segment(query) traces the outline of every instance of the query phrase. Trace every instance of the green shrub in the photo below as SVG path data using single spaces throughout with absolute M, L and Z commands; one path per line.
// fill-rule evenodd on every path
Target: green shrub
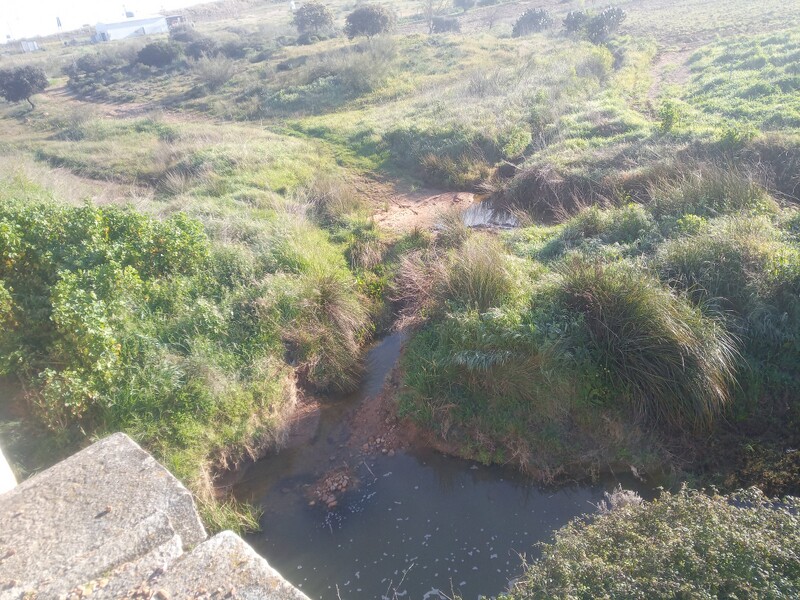
M 542 31 L 552 26 L 553 20 L 549 12 L 543 9 L 537 8 L 526 10 L 518 19 L 513 26 L 512 33 L 513 37 L 519 37 Z
M 460 22 L 455 18 L 437 16 L 432 18 L 431 23 L 431 27 L 432 33 L 460 33 L 461 29 Z
M 138 54 L 136 59 L 137 63 L 152 67 L 162 68 L 170 65 L 176 61 L 181 53 L 181 49 L 179 45 L 175 43 L 164 41 L 156 41 L 148 44 L 141 49 Z
M 320 2 L 312 1 L 304 3 L 299 9 L 294 12 L 293 18 L 293 22 L 299 33 L 303 34 L 310 33 L 318 34 L 323 31 L 328 30 L 333 28 L 334 22 L 333 15 L 329 8 Z
M 615 32 L 616 32 L 627 17 L 625 10 L 619 7 L 609 7 L 604 9 L 598 14 L 590 19 L 586 27 L 587 35 L 590 41 L 596 44 L 603 43 Z
M 46 75 L 44 71 L 41 67 L 30 65 L 26 65 L 10 69 L 4 69 L 0 70 L 0 97 L 4 98 L 6 101 L 14 103 L 22 101 L 27 101 L 32 109 L 36 107 L 31 100 L 32 96 L 45 90 L 49 83 Z
M 284 357 L 294 358 L 299 373 L 317 388 L 338 389 L 352 386 L 358 372 L 361 343 L 368 332 L 366 311 L 342 255 L 322 232 L 301 221 L 226 220 L 222 225 L 209 218 L 208 229 L 225 237 L 225 245 L 210 240 L 201 224 L 181 211 L 162 221 L 127 208 L 86 206 L 77 208 L 39 199 L 6 184 L 0 203 L 0 364 L 2 374 L 18 376 L 25 382 L 30 411 L 37 424 L 76 445 L 86 436 L 124 430 L 150 450 L 197 493 L 211 524 L 230 524 L 228 517 L 240 510 L 210 510 L 215 505 L 209 469 L 229 467 L 278 440 L 285 411 L 293 402 L 294 376 Z
M 213 39 L 203 36 L 198 36 L 186 45 L 185 50 L 186 56 L 192 59 L 197 60 L 203 57 L 210 58 L 216 56 L 220 53 L 220 49 L 218 45 Z M 162 64 L 155 64 L 154 66 L 165 66 Z
M 575 521 L 556 532 L 555 541 L 544 546 L 541 558 L 531 564 L 524 575 L 503 598 L 507 600 L 526 600 L 552 598 L 646 598 L 650 599 L 697 598 L 756 598 L 791 599 L 800 595 L 800 522 L 798 501 L 795 497 L 773 502 L 755 488 L 728 496 L 711 495 L 684 489 L 677 493 L 663 492 L 659 499 L 643 504 L 630 504 L 592 518 Z
M 568 12 L 564 19 L 563 24 L 564 29 L 569 33 L 576 33 L 584 31 L 590 19 L 588 14 L 581 10 L 573 10 Z
M 391 9 L 383 5 L 366 5 L 356 9 L 346 17 L 345 34 L 351 39 L 360 36 L 364 36 L 371 38 L 377 35 L 390 31 L 393 27 L 396 21 L 396 15 Z

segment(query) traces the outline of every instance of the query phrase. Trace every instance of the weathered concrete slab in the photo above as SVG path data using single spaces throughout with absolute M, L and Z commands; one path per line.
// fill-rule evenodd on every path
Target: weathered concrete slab
M 227 531 L 208 540 L 192 498 L 184 486 L 127 436 L 115 433 L 0 496 L 0 600 L 28 598 L 77 600 L 81 598 L 134 598 L 163 600 L 181 598 L 235 598 L 267 600 L 307 600 L 306 596 L 296 590 L 236 535 Z
M 234 598 L 242 600 L 309 600 L 306 596 L 290 584 L 247 544 L 237 534 L 227 531 L 214 536 L 178 559 L 166 571 L 158 571 L 132 586 L 124 587 L 112 582 L 103 589 L 102 597 L 112 598 L 201 599 L 215 599 Z
M 14 598 L 21 589 L 52 593 L 61 592 L 139 557 L 178 534 L 184 545 L 194 545 L 204 540 L 206 535 L 190 493 L 179 481 L 127 436 L 116 433 L 30 479 L 0 497 L 0 557 L 5 556 L 0 562 L 0 598 Z

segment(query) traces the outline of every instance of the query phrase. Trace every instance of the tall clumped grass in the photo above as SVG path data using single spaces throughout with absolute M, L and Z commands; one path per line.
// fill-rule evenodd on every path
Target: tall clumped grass
M 302 277 L 300 288 L 300 307 L 295 319 L 285 330 L 284 337 L 297 348 L 302 375 L 313 388 L 323 391 L 350 391 L 357 386 L 361 371 L 359 359 L 361 344 L 367 332 L 368 312 L 355 292 L 353 282 L 344 276 L 324 270 L 311 270 Z
M 513 299 L 517 292 L 520 274 L 511 261 L 500 242 L 487 236 L 471 236 L 459 249 L 410 252 L 401 259 L 398 273 L 394 283 L 394 301 L 400 305 L 400 324 L 407 326 L 419 325 L 432 316 L 443 312 L 449 307 L 459 310 L 474 310 L 483 311 L 506 304 Z
M 447 248 L 456 248 L 462 245 L 470 236 L 470 229 L 466 224 L 464 218 L 464 211 L 457 208 L 451 208 L 442 212 L 437 218 L 437 228 L 438 232 L 436 240 L 438 245 Z
M 606 265 L 575 259 L 560 266 L 560 294 L 565 305 L 583 317 L 593 357 L 611 391 L 631 404 L 635 411 L 654 423 L 682 427 L 702 428 L 708 426 L 729 402 L 737 357 L 736 343 L 721 325 L 666 289 L 655 279 L 626 264 Z
M 733 216 L 720 219 L 694 234 L 669 240 L 660 247 L 656 255 L 655 262 L 662 278 L 675 287 L 686 291 L 698 303 L 712 304 L 729 315 L 730 319 L 752 337 L 779 342 L 800 339 L 800 250 L 765 217 Z
M 296 202 L 305 207 L 312 218 L 321 224 L 329 226 L 340 224 L 350 215 L 362 212 L 366 205 L 364 199 L 354 192 L 352 186 L 348 185 L 343 179 L 330 175 L 321 174 L 305 185 L 295 191 L 293 195 Z
M 215 90 L 221 87 L 225 84 L 232 78 L 236 71 L 235 63 L 230 59 L 221 55 L 215 56 L 202 55 L 196 60 L 191 63 L 192 72 L 200 83 L 206 86 L 211 90 Z
M 649 208 L 656 218 L 668 216 L 680 217 L 685 214 L 693 214 L 705 217 L 715 217 L 742 211 L 766 213 L 777 211 L 777 205 L 758 181 L 752 177 L 731 168 L 725 169 L 706 165 L 694 172 L 682 173 L 676 178 L 673 174 L 668 180 L 663 180 L 652 184 L 648 194 L 650 198 Z
M 516 275 L 500 243 L 493 238 L 475 237 L 467 240 L 459 250 L 452 253 L 445 269 L 441 289 L 442 299 L 465 308 L 483 311 L 503 305 L 511 299 L 516 287 Z

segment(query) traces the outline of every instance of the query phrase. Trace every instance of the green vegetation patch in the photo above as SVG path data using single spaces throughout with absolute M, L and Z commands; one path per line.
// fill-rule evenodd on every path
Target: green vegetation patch
M 796 32 L 786 32 L 781 34 L 725 40 L 700 50 L 691 57 L 690 64 L 693 76 L 685 96 L 686 101 L 708 114 L 741 123 L 749 123 L 763 130 L 775 130 L 796 129 L 800 126 L 800 35 Z
M 623 203 L 606 207 L 591 206 L 556 225 L 533 225 L 504 235 L 502 245 L 485 235 L 444 227 L 436 249 L 406 258 L 398 280 L 399 297 L 406 303 L 408 323 L 425 325 L 407 346 L 402 410 L 461 443 L 465 454 L 480 456 L 484 448 L 549 474 L 548 469 L 580 465 L 577 470 L 627 457 L 645 463 L 667 443 L 677 452 L 697 453 L 701 430 L 716 436 L 707 451 L 724 446 L 793 448 L 799 407 L 791 390 L 798 389 L 800 262 L 795 209 L 782 209 L 759 185 L 734 172 L 703 166 L 697 173 L 650 186 L 645 204 Z M 731 420 L 752 433 L 744 437 L 730 428 Z M 644 435 L 651 436 L 645 451 L 640 443 Z M 790 478 L 776 476 L 794 490 Z
M 554 543 L 544 545 L 542 557 L 531 564 L 523 577 L 504 598 L 508 600 L 526 600 L 550 598 L 638 598 L 669 599 L 678 597 L 697 598 L 796 598 L 800 592 L 800 521 L 798 499 L 789 497 L 781 501 L 771 500 L 755 488 L 729 496 L 682 490 L 674 495 L 664 491 L 659 499 L 648 503 L 621 501 L 613 509 L 615 497 L 625 495 L 618 492 L 612 495 L 604 513 L 590 519 L 576 521 L 557 531 Z
M 125 208 L 66 207 L 43 197 L 40 191 L 20 180 L 7 187 L 0 203 L 0 310 L 4 325 L 0 343 L 3 374 L 19 376 L 28 390 L 26 399 L 33 417 L 63 444 L 74 444 L 85 436 L 123 430 L 148 447 L 196 492 L 202 502 L 214 506 L 208 470 L 230 466 L 281 438 L 286 411 L 294 404 L 295 369 L 308 384 L 323 390 L 349 388 L 358 377 L 360 346 L 366 333 L 367 315 L 341 253 L 336 252 L 323 232 L 307 224 L 278 219 L 269 225 L 227 226 L 225 242 L 210 238 L 201 222 L 181 212 L 162 220 Z

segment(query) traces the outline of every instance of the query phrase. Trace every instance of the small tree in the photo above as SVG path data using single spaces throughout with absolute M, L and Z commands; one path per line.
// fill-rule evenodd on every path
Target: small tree
M 142 64 L 153 67 L 164 67 L 173 63 L 180 56 L 180 48 L 177 44 L 165 41 L 158 41 L 146 45 L 138 53 L 136 61 Z
M 446 9 L 447 0 L 423 0 L 423 14 L 428 25 L 428 33 L 431 34 L 435 33 L 435 29 L 434 20 Z
M 548 11 L 541 9 L 529 9 L 521 15 L 513 27 L 512 34 L 514 37 L 518 37 L 545 30 L 553 24 L 553 20 Z
M 373 36 L 390 31 L 394 25 L 396 20 L 395 13 L 386 7 L 381 5 L 366 5 L 355 10 L 346 17 L 345 34 L 351 39 L 363 35 L 371 39 Z
M 600 44 L 607 40 L 610 35 L 618 30 L 620 26 L 627 16 L 627 13 L 622 9 L 618 7 L 608 7 L 590 20 L 587 26 L 587 34 L 590 41 L 596 44 Z
M 584 30 L 589 20 L 589 17 L 586 12 L 578 10 L 575 10 L 568 12 L 563 22 L 563 25 L 566 32 L 571 33 L 577 33 Z
M 312 33 L 317 34 L 321 32 L 319 31 L 332 29 L 334 24 L 334 18 L 332 13 L 327 6 L 319 2 L 313 1 L 309 1 L 302 5 L 294 14 L 293 22 L 299 33 Z
M 9 102 L 15 103 L 25 100 L 30 104 L 32 110 L 35 106 L 30 97 L 45 90 L 48 85 L 48 79 L 43 69 L 39 67 L 29 65 L 12 69 L 0 70 L 0 95 Z

